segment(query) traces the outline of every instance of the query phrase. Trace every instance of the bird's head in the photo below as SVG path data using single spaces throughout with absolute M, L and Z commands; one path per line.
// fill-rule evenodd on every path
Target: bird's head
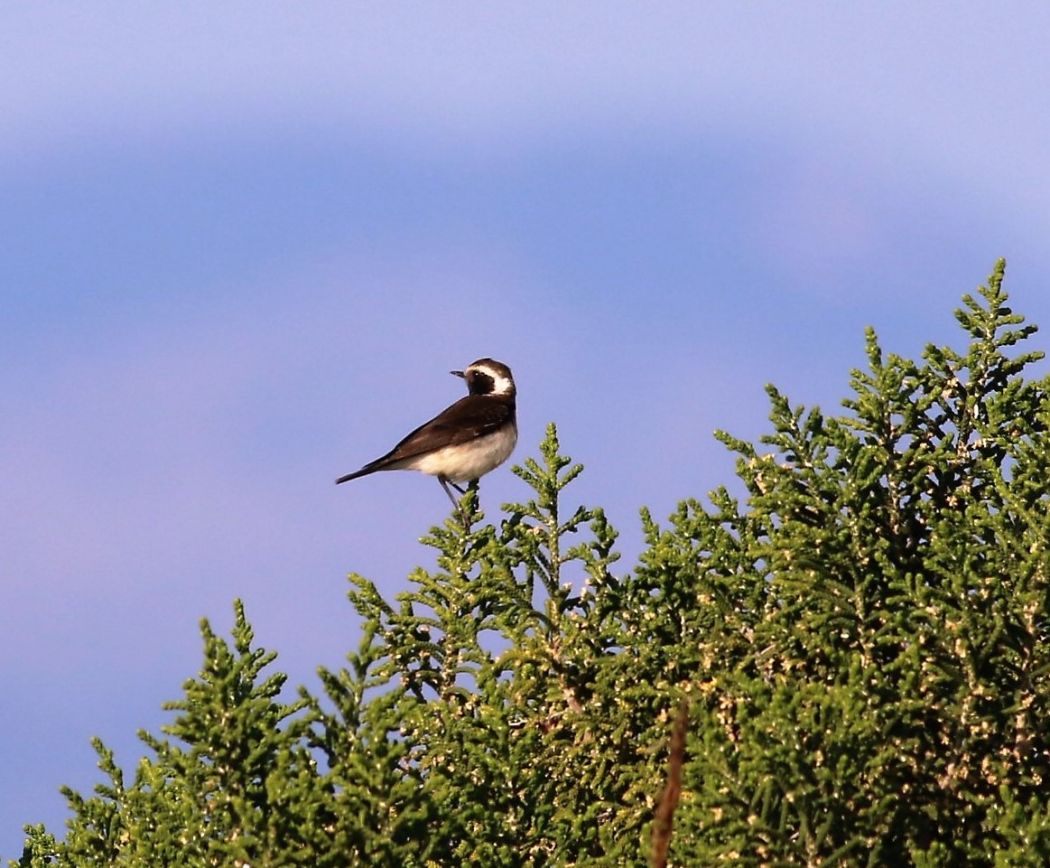
M 451 371 L 452 374 L 461 377 L 466 381 L 469 393 L 473 395 L 498 395 L 513 396 L 516 390 L 512 374 L 509 368 L 504 364 L 489 358 L 482 358 L 472 363 L 462 371 Z

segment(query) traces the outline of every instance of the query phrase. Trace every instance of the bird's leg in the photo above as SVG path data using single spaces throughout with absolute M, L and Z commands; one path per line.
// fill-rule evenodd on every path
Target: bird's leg
M 470 531 L 470 523 L 468 518 L 463 511 L 460 502 L 455 499 L 448 487 L 450 485 L 462 494 L 467 493 L 453 482 L 442 476 L 437 476 L 438 480 L 449 499 L 458 513 L 466 531 Z
M 462 493 L 462 490 L 460 489 L 444 477 L 439 475 L 437 478 L 443 489 L 454 507 L 458 508 L 459 504 L 448 487 L 450 483 Z

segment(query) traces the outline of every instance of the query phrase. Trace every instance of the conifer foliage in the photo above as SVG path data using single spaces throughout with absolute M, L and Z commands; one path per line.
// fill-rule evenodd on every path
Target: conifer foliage
M 616 534 L 600 508 L 565 507 L 565 490 L 583 469 L 562 454 L 552 425 L 536 459 L 514 469 L 530 494 L 486 524 L 473 488 L 462 500 L 469 528 L 455 514 L 423 540 L 434 552 L 434 566 L 409 575 L 409 589 L 389 601 L 365 577 L 351 576 L 350 600 L 361 618 L 364 638 L 343 669 L 321 671 L 323 693 L 282 702 L 283 675 L 265 673 L 275 656 L 258 648 L 239 602 L 231 644 L 204 626 L 204 662 L 161 737 L 142 733 L 148 751 L 129 780 L 104 745 L 96 743 L 105 780 L 89 798 L 66 789 L 72 815 L 63 839 L 31 825 L 20 866 L 642 865 L 650 858 L 670 864 L 946 865 L 1045 864 L 1050 858 L 1050 411 L 1049 380 L 1025 378 L 1041 354 L 1014 349 L 1036 331 L 1008 307 L 1001 262 L 986 285 L 955 314 L 967 338 L 964 349 L 928 346 L 918 361 L 884 353 L 869 330 L 866 369 L 854 371 L 844 414 L 834 417 L 793 405 L 771 386 L 771 433 L 757 445 L 718 434 L 737 456 L 740 498 L 719 487 L 706 502 L 684 501 L 663 526 L 642 510 L 646 549 L 632 572 L 614 571 Z M 660 813 L 656 849 L 649 840 L 662 795 Z

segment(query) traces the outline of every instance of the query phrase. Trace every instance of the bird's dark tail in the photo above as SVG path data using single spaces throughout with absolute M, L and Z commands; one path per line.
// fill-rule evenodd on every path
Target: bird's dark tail
M 367 466 L 357 471 L 343 476 L 335 480 L 336 484 L 340 484 L 369 474 L 375 472 L 375 468 L 371 468 Z

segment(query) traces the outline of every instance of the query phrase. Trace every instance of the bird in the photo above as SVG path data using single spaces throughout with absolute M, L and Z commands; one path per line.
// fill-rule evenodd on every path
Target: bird
M 448 487 L 452 485 L 461 495 L 466 493 L 458 484 L 474 481 L 502 464 L 512 453 L 517 441 L 516 405 L 516 388 L 510 368 L 505 364 L 487 357 L 476 360 L 465 368 L 449 372 L 465 380 L 468 394 L 408 434 L 387 453 L 363 466 L 359 470 L 337 478 L 337 485 L 380 471 L 395 470 L 414 470 L 436 477 L 455 508 L 460 506 Z

